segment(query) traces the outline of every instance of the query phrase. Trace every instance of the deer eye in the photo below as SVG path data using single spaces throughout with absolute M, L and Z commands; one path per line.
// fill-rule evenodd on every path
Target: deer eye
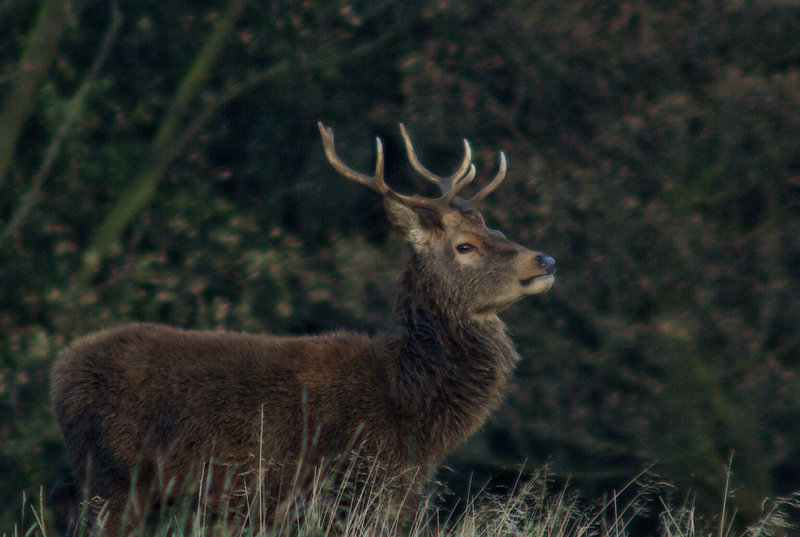
M 476 248 L 473 244 L 467 243 L 461 243 L 456 246 L 456 249 L 459 254 L 464 254 L 472 252 L 476 250 Z

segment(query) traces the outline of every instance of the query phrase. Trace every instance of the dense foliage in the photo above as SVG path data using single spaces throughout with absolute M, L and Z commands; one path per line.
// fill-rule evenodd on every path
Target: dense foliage
M 488 220 L 516 240 L 555 256 L 561 277 L 552 292 L 517 304 L 504 315 L 523 358 L 507 402 L 483 431 L 455 453 L 442 477 L 456 489 L 471 469 L 482 476 L 516 475 L 521 462 L 535 469 L 549 461 L 553 472 L 598 493 L 627 482 L 647 465 L 704 505 L 718 504 L 731 454 L 737 506 L 754 520 L 764 497 L 800 490 L 800 154 L 800 7 L 794 2 L 503 1 L 373 2 L 314 0 L 275 2 L 205 1 L 10 0 L 0 7 L 0 403 L 0 522 L 17 520 L 23 490 L 34 495 L 63 471 L 62 444 L 48 405 L 48 368 L 58 351 L 79 334 L 133 319 L 189 326 L 299 334 L 341 327 L 374 331 L 386 316 L 402 264 L 402 246 L 390 234 L 376 194 L 335 176 L 324 160 L 315 124 L 320 118 L 334 127 L 346 160 L 370 168 L 377 134 L 386 140 L 389 180 L 401 191 L 425 189 L 409 172 L 395 124 L 405 121 L 430 168 L 446 171 L 458 162 L 462 136 L 471 139 L 483 176 L 492 171 L 500 147 L 510 156 L 509 178 L 487 202 Z

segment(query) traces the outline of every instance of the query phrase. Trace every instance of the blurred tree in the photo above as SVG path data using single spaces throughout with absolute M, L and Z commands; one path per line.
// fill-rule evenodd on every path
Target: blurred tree
M 86 98 L 92 86 L 96 82 L 96 78 L 107 57 L 121 22 L 119 8 L 116 2 L 112 2 L 112 20 L 93 62 L 84 80 L 73 96 L 64 105 L 64 117 L 45 150 L 42 161 L 35 173 L 32 177 L 25 193 L 21 198 L 11 217 L 0 231 L 0 247 L 9 238 L 24 221 L 38 200 L 45 179 L 49 174 L 67 136 L 82 112 Z M 6 105 L 13 108 L 15 105 L 13 91 Z
M 207 39 L 182 79 L 159 125 L 149 150 L 152 160 L 141 169 L 94 232 L 84 256 L 85 271 L 93 273 L 105 255 L 119 249 L 121 233 L 130 225 L 132 221 L 152 199 L 167 167 L 177 155 L 186 141 L 187 135 L 180 132 L 180 126 L 186 115 L 190 106 L 197 96 L 222 52 L 226 42 L 246 4 L 246 0 L 230 0 L 226 9 L 217 19 Z M 204 127 L 199 124 L 194 130 Z M 210 118 L 206 113 L 205 120 Z
M 58 46 L 69 17 L 69 3 L 64 0 L 48 0 L 38 8 L 33 27 L 26 39 L 22 55 L 12 76 L 11 88 L 0 109 L 0 130 L 3 134 L 0 138 L 0 188 L 9 170 L 15 147 L 20 136 L 22 127 L 31 110 L 36 92 L 58 50 Z

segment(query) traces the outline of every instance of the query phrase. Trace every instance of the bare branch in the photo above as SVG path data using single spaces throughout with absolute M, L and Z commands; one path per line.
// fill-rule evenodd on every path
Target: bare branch
M 163 174 L 166 156 L 177 135 L 180 124 L 187 110 L 192 98 L 196 96 L 205 77 L 221 53 L 224 43 L 244 9 L 247 0 L 231 0 L 225 14 L 218 20 L 203 47 L 196 57 L 181 82 L 167 112 L 162 120 L 152 145 L 153 153 L 157 155 L 156 164 L 145 168 L 122 194 L 115 205 L 94 233 L 84 258 L 83 273 L 89 273 L 105 254 L 118 246 L 120 235 L 133 219 L 150 201 Z
M 45 157 L 32 179 L 31 184 L 24 196 L 19 206 L 4 228 L 0 233 L 0 247 L 14 233 L 31 211 L 38 200 L 44 180 L 48 175 L 65 139 L 82 111 L 86 96 L 94 83 L 100 70 L 105 63 L 117 33 L 121 25 L 122 18 L 117 0 L 111 0 L 111 21 L 103 39 L 100 47 L 84 80 L 66 106 L 67 113 L 58 130 L 45 152 Z
M 64 0 L 49 0 L 38 9 L 36 20 L 27 38 L 25 47 L 17 67 L 17 71 L 12 83 L 11 88 L 0 112 L 0 187 L 9 169 L 16 144 L 24 123 L 32 107 L 37 89 L 56 53 L 58 44 L 66 26 L 67 14 L 70 4 Z

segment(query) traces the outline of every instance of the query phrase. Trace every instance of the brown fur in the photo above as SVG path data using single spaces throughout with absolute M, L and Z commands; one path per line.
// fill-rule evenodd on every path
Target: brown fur
M 158 500 L 186 489 L 170 483 L 196 478 L 209 462 L 227 472 L 228 480 L 215 477 L 210 490 L 222 496 L 236 487 L 254 487 L 251 478 L 259 472 L 275 506 L 291 487 L 298 464 L 309 469 L 357 454 L 383 469 L 382 479 L 406 475 L 405 487 L 417 488 L 424 482 L 426 470 L 476 430 L 499 403 L 518 357 L 496 312 L 524 296 L 549 289 L 553 281 L 553 260 L 521 247 L 486 227 L 481 216 L 458 197 L 438 209 L 383 193 L 388 217 L 409 244 L 410 258 L 400 286 L 395 309 L 385 329 L 373 337 L 348 331 L 295 338 L 216 331 L 188 331 L 155 324 L 132 324 L 81 337 L 59 357 L 52 371 L 52 401 L 76 475 L 87 495 L 107 502 L 107 532 L 117 534 L 134 477 L 138 508 L 144 512 Z M 472 244 L 472 251 L 459 252 L 459 245 Z

